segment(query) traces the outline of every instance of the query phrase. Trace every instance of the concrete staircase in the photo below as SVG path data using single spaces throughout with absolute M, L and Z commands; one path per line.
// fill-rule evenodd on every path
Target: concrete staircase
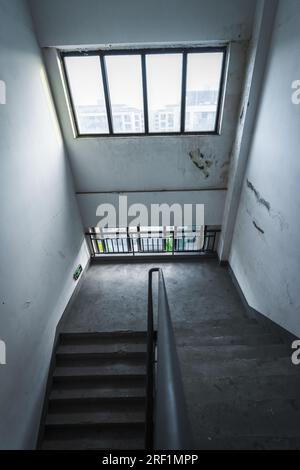
M 295 338 L 267 319 L 243 317 L 203 321 L 200 325 L 184 326 L 178 330 L 178 344 L 187 395 L 187 400 L 197 449 L 300 449 L 300 366 L 293 365 L 291 361 L 291 343 Z
M 300 366 L 294 366 L 291 361 L 291 343 L 295 338 L 285 332 L 271 321 L 228 314 L 225 318 L 199 320 L 190 324 L 186 322 L 175 328 L 178 350 L 196 449 L 300 449 Z M 44 430 L 40 444 L 41 449 L 143 449 L 145 425 L 146 332 L 116 332 L 112 333 L 66 333 L 60 335 L 48 396 L 47 412 L 44 421 Z
M 55 357 L 55 366 L 49 394 L 48 405 L 40 447 L 47 450 L 56 449 L 68 450 L 77 449 L 144 449 L 146 375 L 146 332 L 115 332 L 113 333 L 66 333 L 60 335 Z

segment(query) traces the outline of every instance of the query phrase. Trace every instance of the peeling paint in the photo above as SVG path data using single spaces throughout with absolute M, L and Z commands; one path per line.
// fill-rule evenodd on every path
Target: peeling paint
M 247 186 L 254 194 L 258 203 L 263 206 L 270 212 L 271 208 L 271 207 L 270 203 L 263 198 L 261 196 L 259 192 L 247 178 Z
M 189 152 L 189 156 L 194 165 L 201 171 L 205 178 L 208 178 L 210 173 L 209 173 L 208 169 L 212 166 L 213 162 L 213 161 L 206 158 L 199 148 L 197 150 L 191 151 Z
M 263 234 L 265 233 L 263 229 L 260 227 L 258 225 L 254 219 L 252 222 L 254 227 L 262 234 Z

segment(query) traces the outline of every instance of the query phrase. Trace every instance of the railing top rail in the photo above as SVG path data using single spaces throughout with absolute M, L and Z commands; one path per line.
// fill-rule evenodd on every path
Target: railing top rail
M 153 305 L 150 296 L 152 296 L 152 274 L 157 271 L 159 275 L 158 308 L 157 351 L 156 396 L 154 411 L 154 448 L 162 450 L 180 450 L 192 448 L 192 436 L 188 416 L 179 362 L 167 295 L 163 273 L 160 268 L 154 268 L 149 271 L 149 293 L 148 316 L 148 326 L 153 326 Z M 151 334 L 148 329 L 148 340 Z M 147 395 L 152 392 L 148 388 Z M 148 353 L 148 362 L 151 358 Z M 149 322 L 149 314 L 152 318 Z M 149 361 L 147 366 L 150 368 Z M 149 344 L 150 350 L 151 355 L 151 347 Z

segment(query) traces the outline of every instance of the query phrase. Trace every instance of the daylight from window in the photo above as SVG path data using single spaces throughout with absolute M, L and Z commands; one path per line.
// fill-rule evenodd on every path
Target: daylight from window
M 186 69 L 183 65 L 183 52 L 145 53 L 145 66 L 143 71 L 142 62 L 142 54 L 137 50 L 135 54 L 105 54 L 102 69 L 99 55 L 65 55 L 64 60 L 70 95 L 79 135 L 150 134 L 216 132 L 221 83 L 224 52 L 186 52 Z M 182 83 L 187 83 L 183 91 Z M 105 98 L 105 88 L 107 92 L 107 102 Z
M 113 55 L 105 57 L 111 106 L 113 125 L 113 131 L 116 133 L 144 133 L 144 121 L 143 98 L 142 78 L 141 57 L 138 55 L 132 55 L 124 56 Z
M 146 56 L 147 86 L 148 105 L 149 115 L 149 132 L 180 132 L 181 100 L 182 64 L 182 54 L 153 54 Z
M 185 131 L 213 131 L 215 127 L 217 111 L 219 90 L 221 77 L 223 53 L 194 53 L 187 56 L 187 75 L 185 113 Z
M 65 58 L 66 69 L 75 113 L 78 127 L 80 134 L 105 134 L 109 132 L 106 110 L 102 77 L 99 57 L 95 56 L 86 56 L 74 57 L 70 56 Z

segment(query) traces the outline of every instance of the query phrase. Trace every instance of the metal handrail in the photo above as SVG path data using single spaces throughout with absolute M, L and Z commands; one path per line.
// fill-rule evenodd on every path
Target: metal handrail
M 193 449 L 192 436 L 188 416 L 174 334 L 163 273 L 160 268 L 154 268 L 149 271 L 148 298 L 148 322 L 147 345 L 147 380 L 146 417 L 146 434 L 145 441 L 146 449 L 169 450 L 176 450 Z M 158 302 L 157 352 L 157 362 L 155 366 L 153 303 L 153 272 L 158 272 L 159 277 Z

